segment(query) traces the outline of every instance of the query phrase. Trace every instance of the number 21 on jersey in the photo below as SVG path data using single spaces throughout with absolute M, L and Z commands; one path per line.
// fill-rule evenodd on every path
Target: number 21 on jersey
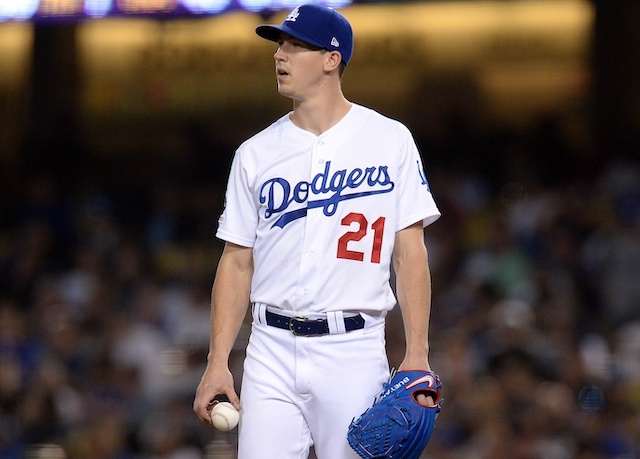
M 338 241 L 337 254 L 338 258 L 360 261 L 364 261 L 365 252 L 351 250 L 347 247 L 351 241 L 357 242 L 364 238 L 368 231 L 372 229 L 374 236 L 371 251 L 371 263 L 380 263 L 382 245 L 385 221 L 385 217 L 380 217 L 370 224 L 364 215 L 360 213 L 351 212 L 342 218 L 340 225 L 350 227 L 355 223 L 358 229 L 348 231 L 340 237 Z

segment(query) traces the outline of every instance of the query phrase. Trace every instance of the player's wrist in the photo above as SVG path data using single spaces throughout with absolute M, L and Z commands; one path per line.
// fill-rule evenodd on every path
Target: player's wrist
M 417 370 L 432 371 L 426 354 L 420 355 L 411 355 L 407 354 L 398 368 L 398 371 L 419 371 Z
M 229 360 L 230 354 L 219 352 L 214 353 L 210 352 L 207 356 L 207 366 L 212 369 L 229 369 Z

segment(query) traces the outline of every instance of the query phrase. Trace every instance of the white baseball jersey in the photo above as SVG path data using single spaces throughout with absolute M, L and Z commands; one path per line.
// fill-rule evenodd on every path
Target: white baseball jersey
M 242 144 L 237 151 L 231 167 L 224 211 L 220 218 L 217 234 L 220 239 L 254 249 L 254 271 L 250 298 L 253 303 L 262 303 L 301 315 L 334 311 L 369 311 L 374 315 L 383 314 L 397 304 L 389 283 L 389 269 L 396 232 L 422 220 L 424 227 L 441 216 L 431 194 L 417 147 L 408 129 L 403 124 L 355 103 L 346 116 L 331 129 L 317 136 L 294 125 L 287 114 Z

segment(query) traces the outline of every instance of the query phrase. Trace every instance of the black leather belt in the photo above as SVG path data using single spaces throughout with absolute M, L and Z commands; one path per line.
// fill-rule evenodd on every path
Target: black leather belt
M 318 336 L 325 335 L 330 333 L 329 327 L 327 319 L 311 319 L 296 317 L 289 317 L 280 315 L 266 310 L 266 323 L 271 326 L 291 331 L 294 336 Z M 350 317 L 344 317 L 344 323 L 346 332 L 364 328 L 365 320 L 361 315 Z

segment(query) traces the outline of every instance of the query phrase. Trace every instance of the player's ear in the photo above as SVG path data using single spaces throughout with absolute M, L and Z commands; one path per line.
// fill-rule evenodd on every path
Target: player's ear
M 342 58 L 340 52 L 336 51 L 329 51 L 326 53 L 325 68 L 325 72 L 330 72 L 338 68 L 339 68 L 341 61 L 342 63 Z

